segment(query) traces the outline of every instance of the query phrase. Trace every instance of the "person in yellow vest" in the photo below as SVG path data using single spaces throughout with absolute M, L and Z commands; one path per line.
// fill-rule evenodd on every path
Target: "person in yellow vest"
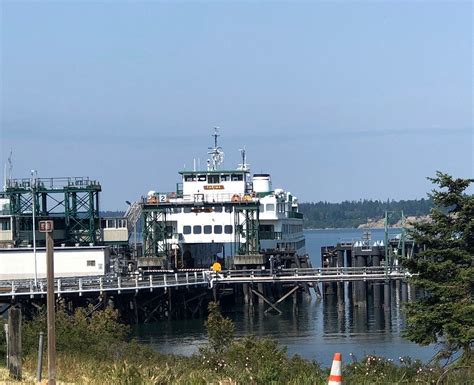
M 211 267 L 212 271 L 216 272 L 217 273 L 221 272 L 222 268 L 221 264 L 219 262 L 215 262 Z

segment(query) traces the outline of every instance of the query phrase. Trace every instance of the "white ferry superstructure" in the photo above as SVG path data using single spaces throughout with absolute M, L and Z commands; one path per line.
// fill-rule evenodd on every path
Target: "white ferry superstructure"
M 218 133 L 216 129 L 214 136 L 214 147 L 209 150 L 210 158 L 207 163 L 207 170 L 179 171 L 182 182 L 177 185 L 177 191 L 173 193 L 161 193 L 151 190 L 145 199 L 143 210 L 149 212 L 144 218 L 144 249 L 155 253 L 162 251 L 171 255 L 167 267 L 189 268 L 202 267 L 208 268 L 214 261 L 224 262 L 228 268 L 233 264 L 233 256 L 245 254 L 270 256 L 278 254 L 305 255 L 305 240 L 303 232 L 303 215 L 298 212 L 298 200 L 291 193 L 279 188 L 273 190 L 270 174 L 262 173 L 251 175 L 249 166 L 246 162 L 245 150 L 241 150 L 242 162 L 236 169 L 220 169 L 223 159 L 223 151 L 217 144 Z M 160 220 L 163 236 L 157 236 Z M 150 242 L 156 246 L 150 248 Z

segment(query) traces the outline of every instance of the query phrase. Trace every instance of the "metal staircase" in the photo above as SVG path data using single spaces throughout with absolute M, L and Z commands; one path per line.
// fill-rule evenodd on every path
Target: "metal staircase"
M 130 204 L 125 214 L 125 216 L 127 219 L 127 225 L 128 233 L 131 234 L 135 231 L 137 222 L 140 217 L 141 217 L 142 211 L 142 204 L 139 200 Z

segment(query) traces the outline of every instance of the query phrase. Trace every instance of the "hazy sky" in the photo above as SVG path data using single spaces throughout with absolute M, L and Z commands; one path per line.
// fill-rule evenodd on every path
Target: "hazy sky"
M 136 200 L 149 190 L 173 191 L 182 167 L 191 168 L 195 157 L 204 165 L 213 127 L 219 125 L 227 169 L 238 164 L 239 149 L 245 145 L 252 172 L 271 172 L 274 187 L 284 187 L 304 201 L 370 199 L 407 199 L 424 197 L 432 186 L 425 178 L 439 169 L 460 177 L 473 177 L 473 7 L 471 1 L 358 1 L 296 2 L 218 1 L 214 2 L 62 1 L 0 1 L 1 5 L 1 161 L 4 165 L 12 148 L 14 177 L 29 177 L 31 169 L 37 169 L 39 177 L 64 176 L 88 176 L 101 181 L 103 189 L 101 201 L 103 209 L 125 209 L 125 200 Z

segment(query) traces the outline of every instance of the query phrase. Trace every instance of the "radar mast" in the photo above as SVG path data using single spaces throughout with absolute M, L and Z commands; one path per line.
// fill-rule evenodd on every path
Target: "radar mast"
M 242 162 L 242 163 L 238 165 L 238 170 L 245 171 L 249 171 L 250 169 L 249 167 L 250 165 L 246 163 L 246 151 L 245 146 L 244 148 L 239 150 L 241 154 Z
M 214 147 L 208 147 L 209 151 L 208 153 L 211 157 L 212 158 L 208 160 L 208 171 L 217 171 L 219 167 L 223 162 L 224 158 L 224 153 L 221 147 L 218 146 L 218 137 L 220 136 L 218 132 L 219 127 L 214 127 L 214 134 L 212 135 L 214 138 Z

